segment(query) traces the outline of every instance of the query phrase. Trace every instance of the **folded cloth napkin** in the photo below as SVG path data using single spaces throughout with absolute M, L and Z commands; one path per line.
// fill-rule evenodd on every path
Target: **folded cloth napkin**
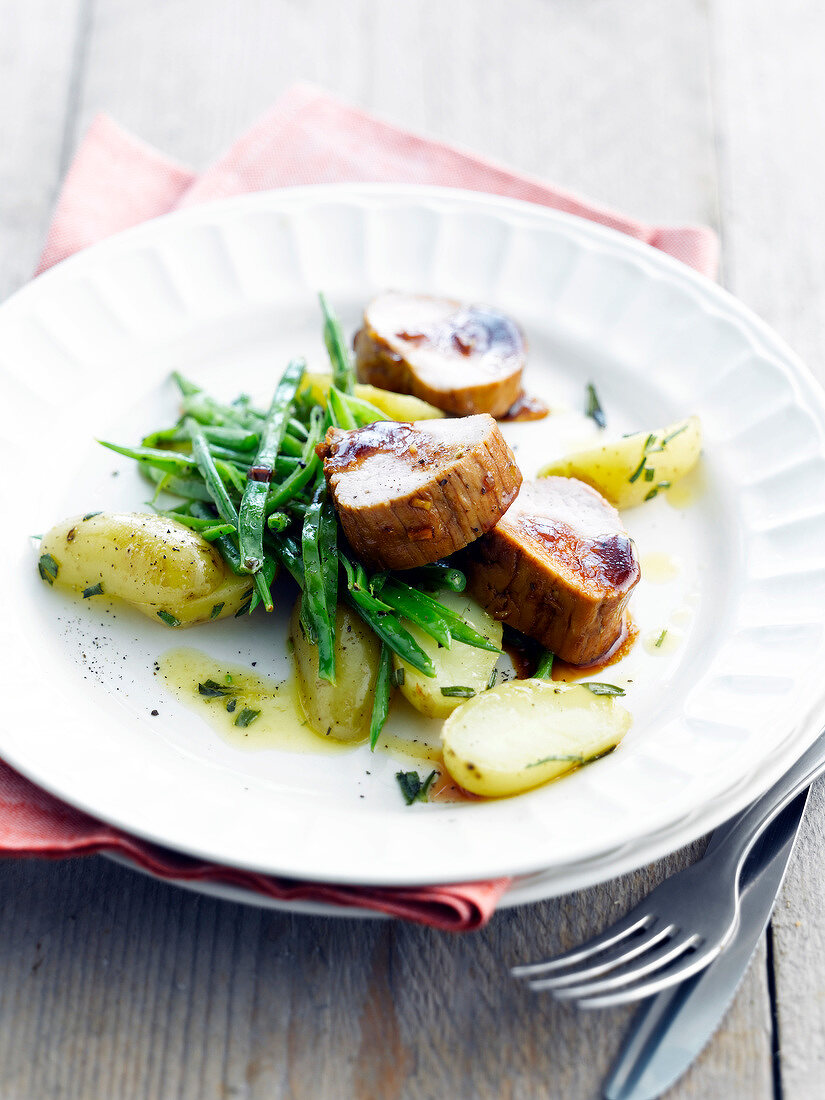
M 69 170 L 48 236 L 39 271 L 107 236 L 158 215 L 204 201 L 252 191 L 296 185 L 337 182 L 405 182 L 466 188 L 534 202 L 599 222 L 669 253 L 707 275 L 716 273 L 717 239 L 709 229 L 700 226 L 660 227 L 645 225 L 472 155 L 404 131 L 343 104 L 311 86 L 298 85 L 289 90 L 273 109 L 200 176 L 136 139 L 103 114 L 94 120 Z M 128 835 L 57 800 L 0 762 L 0 855 L 58 858 L 104 852 L 120 854 L 160 878 L 223 882 L 281 900 L 301 899 L 369 909 L 448 930 L 462 931 L 480 927 L 490 918 L 511 880 L 505 879 L 435 887 L 379 889 L 285 880 L 192 859 Z

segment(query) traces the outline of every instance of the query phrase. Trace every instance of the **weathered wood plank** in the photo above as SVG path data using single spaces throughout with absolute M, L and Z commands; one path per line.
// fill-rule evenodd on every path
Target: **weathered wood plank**
M 31 0 L 23 5 L 13 0 L 0 0 L 0 195 L 0 300 L 30 277 L 36 267 L 63 165 L 61 159 L 70 101 L 80 76 L 78 64 L 84 29 L 84 0 L 69 0 L 56 6 L 48 0 Z
M 777 329 L 802 356 L 821 382 L 825 382 L 825 364 L 822 357 L 822 318 L 825 301 L 825 206 L 825 147 L 819 138 L 825 119 L 825 72 L 822 65 L 822 44 L 825 39 L 825 10 L 796 0 L 781 4 L 767 0 L 716 0 L 712 6 L 715 114 L 721 158 L 720 189 L 725 237 L 726 268 L 731 289 Z M 772 922 L 782 1087 L 785 1097 L 802 1099 L 819 1094 L 825 1070 L 825 1048 L 820 1040 L 825 1030 L 825 899 L 821 887 L 821 868 L 825 842 L 825 790 L 820 783 L 812 793 L 794 861 Z

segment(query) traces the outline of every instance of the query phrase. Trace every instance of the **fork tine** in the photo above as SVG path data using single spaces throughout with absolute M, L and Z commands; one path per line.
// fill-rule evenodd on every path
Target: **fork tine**
M 631 984 L 660 971 L 699 943 L 699 938 L 695 933 L 683 934 L 670 937 L 655 950 L 647 953 L 633 964 L 607 976 L 554 990 L 554 996 L 560 1000 L 579 1000 L 584 998 L 591 999 L 598 995 L 626 989 Z
M 577 1007 L 584 1009 L 612 1007 L 642 1000 L 679 984 L 705 969 L 718 956 L 723 946 L 715 942 L 690 955 L 684 954 L 678 957 L 674 965 L 666 966 L 647 979 L 615 991 L 593 996 L 585 996 L 577 1002 Z
M 637 908 L 628 913 L 625 918 L 613 925 L 600 935 L 580 946 L 546 960 L 532 964 L 519 965 L 511 968 L 511 974 L 515 977 L 527 978 L 572 965 L 590 958 L 599 952 L 610 948 L 637 933 L 647 930 L 654 919 L 649 912 L 640 915 Z
M 576 987 L 611 971 L 630 962 L 641 955 L 649 955 L 652 949 L 663 942 L 671 939 L 676 930 L 674 924 L 659 928 L 656 924 L 647 929 L 648 935 L 629 940 L 623 939 L 606 955 L 600 954 L 591 965 L 575 967 L 564 973 L 531 979 L 528 983 L 533 990 L 561 990 L 565 987 L 572 986 Z

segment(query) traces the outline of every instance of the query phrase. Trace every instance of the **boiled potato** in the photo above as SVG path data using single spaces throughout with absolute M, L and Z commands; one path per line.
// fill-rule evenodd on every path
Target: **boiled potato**
M 473 647 L 454 639 L 450 648 L 442 647 L 415 624 L 405 621 L 405 626 L 432 661 L 436 671 L 435 678 L 429 678 L 395 655 L 393 659 L 395 670 L 403 668 L 405 677 L 399 689 L 412 705 L 423 714 L 435 718 L 445 718 L 466 701 L 466 697 L 444 696 L 441 688 L 466 687 L 477 693 L 486 690 L 498 654 Z M 435 598 L 446 607 L 458 614 L 499 649 L 502 641 L 502 625 L 495 620 L 470 597 L 447 590 L 436 593 Z
M 233 575 L 215 548 L 187 527 L 155 514 L 100 513 L 67 519 L 50 530 L 41 541 L 40 571 L 45 580 L 82 592 L 90 597 L 101 595 L 121 599 L 155 621 L 159 619 L 170 626 L 189 625 L 229 616 L 238 611 L 252 593 L 250 578 Z
M 356 397 L 367 402 L 385 414 L 387 419 L 398 421 L 410 421 L 445 417 L 445 412 L 414 396 L 392 392 L 366 384 L 356 383 L 354 392 Z M 309 392 L 315 402 L 323 404 L 332 381 L 331 374 L 315 373 L 308 373 L 303 377 L 302 392 Z
M 657 431 L 637 433 L 603 445 L 569 455 L 545 466 L 539 472 L 539 476 L 557 475 L 576 478 L 593 486 L 618 508 L 630 508 L 656 496 L 660 490 L 667 488 L 694 468 L 699 458 L 702 444 L 701 425 L 698 417 L 694 416 Z
M 613 696 L 593 694 L 588 688 L 532 679 L 503 683 L 469 701 L 446 720 L 442 733 L 444 764 L 451 777 L 465 790 L 487 797 L 499 797 L 517 794 L 543 784 L 609 751 L 617 745 L 631 724 L 631 715 Z
M 305 635 L 300 619 L 301 600 L 299 596 L 289 622 L 299 697 L 309 725 L 318 735 L 342 741 L 362 741 L 368 738 L 380 656 L 380 643 L 355 612 L 340 603 L 337 608 L 335 649 L 336 669 L 336 684 L 319 679 L 318 649 Z

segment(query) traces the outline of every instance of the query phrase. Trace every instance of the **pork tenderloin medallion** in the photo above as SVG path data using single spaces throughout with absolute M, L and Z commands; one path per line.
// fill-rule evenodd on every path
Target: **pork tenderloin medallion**
M 494 617 L 533 637 L 563 661 L 579 665 L 590 664 L 605 656 L 625 633 L 625 607 L 641 574 L 634 545 L 624 528 L 618 512 L 593 488 L 573 478 L 549 477 L 523 483 L 516 499 L 500 522 L 467 552 L 468 589 Z
M 522 479 L 513 455 L 492 416 L 484 414 L 460 419 L 423 420 L 410 423 L 380 422 L 347 432 L 331 427 L 317 452 L 324 458 L 325 476 L 346 537 L 360 558 L 374 567 L 404 570 L 433 562 L 468 545 L 495 525 L 515 498 Z
M 519 397 L 527 345 L 521 330 L 509 317 L 489 307 L 463 304 L 452 299 L 388 292 L 372 300 L 365 309 L 363 325 L 353 340 L 359 380 L 392 391 L 412 394 L 449 413 L 462 416 L 486 412 L 494 416 L 504 416 Z

